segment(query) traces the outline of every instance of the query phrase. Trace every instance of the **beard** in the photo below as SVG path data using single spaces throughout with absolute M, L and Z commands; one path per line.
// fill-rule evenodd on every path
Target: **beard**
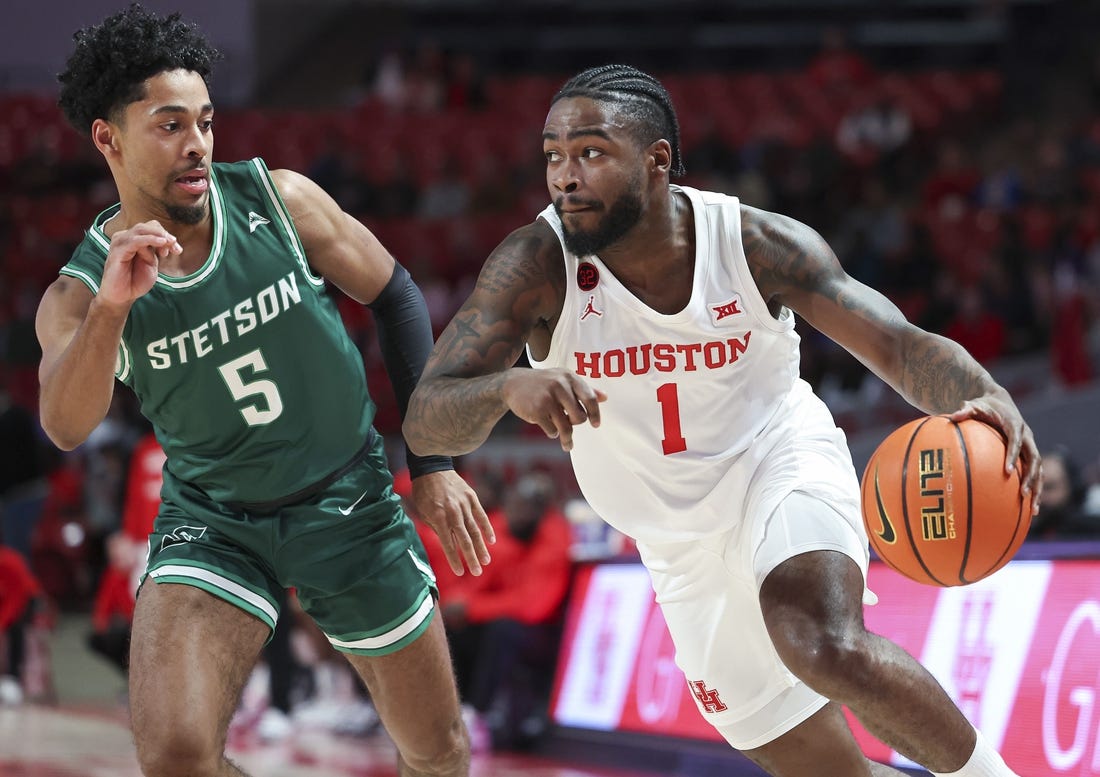
M 206 214 L 206 204 L 198 205 L 184 206 L 165 204 L 166 211 L 171 221 L 188 225 L 195 225 L 201 222 Z
M 562 222 L 564 241 L 567 250 L 575 256 L 586 256 L 595 254 L 616 242 L 638 223 L 642 214 L 642 202 L 640 196 L 629 190 L 614 202 L 595 228 L 590 230 L 572 230 L 566 224 L 561 208 L 564 197 L 560 197 L 554 201 L 555 210 Z

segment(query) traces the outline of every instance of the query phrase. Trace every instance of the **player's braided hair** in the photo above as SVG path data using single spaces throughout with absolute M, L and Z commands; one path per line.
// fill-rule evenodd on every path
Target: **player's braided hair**
M 126 105 L 143 97 L 143 81 L 161 72 L 182 69 L 198 73 L 207 83 L 213 64 L 222 56 L 208 42 L 195 25 L 182 21 L 178 12 L 161 18 L 134 2 L 127 9 L 108 17 L 99 24 L 80 29 L 74 35 L 75 47 L 58 79 L 61 84 L 59 105 L 70 123 L 80 132 L 87 132 L 96 118 L 115 118 Z
M 588 69 L 571 78 L 552 99 L 552 104 L 563 98 L 586 97 L 603 102 L 611 102 L 636 123 L 639 141 L 647 144 L 664 137 L 670 142 L 672 150 L 671 176 L 683 176 L 685 171 L 680 145 L 680 131 L 677 117 L 668 92 L 656 78 L 631 66 L 619 64 L 612 64 Z

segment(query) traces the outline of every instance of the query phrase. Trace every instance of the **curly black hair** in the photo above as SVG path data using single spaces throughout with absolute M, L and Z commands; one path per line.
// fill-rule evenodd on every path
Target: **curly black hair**
M 108 17 L 99 24 L 80 29 L 73 36 L 76 46 L 58 77 L 61 87 L 58 103 L 71 125 L 81 132 L 87 132 L 97 118 L 115 118 L 129 104 L 143 98 L 145 80 L 164 71 L 182 69 L 198 73 L 208 83 L 212 66 L 221 56 L 194 24 L 182 21 L 178 12 L 162 18 L 134 2 L 125 10 Z

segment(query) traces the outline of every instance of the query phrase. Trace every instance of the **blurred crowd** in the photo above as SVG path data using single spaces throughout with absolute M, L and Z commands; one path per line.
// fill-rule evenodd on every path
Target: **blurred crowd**
M 1100 335 L 1100 56 L 1074 89 L 1053 90 L 1042 110 L 1017 110 L 998 71 L 881 72 L 833 30 L 815 59 L 788 73 L 663 73 L 680 115 L 689 184 L 739 195 L 747 204 L 792 215 L 822 232 L 850 274 L 887 294 L 913 322 L 957 340 L 987 366 L 1022 357 L 1046 361 L 1054 384 L 1070 387 L 1094 383 Z M 64 454 L 46 443 L 36 419 L 38 345 L 33 331 L 36 303 L 97 211 L 116 201 L 105 166 L 87 141 L 66 128 L 48 95 L 0 94 L 0 633 L 0 703 L 50 691 L 47 679 L 30 680 L 28 648 L 58 610 L 92 612 L 91 648 L 123 672 L 134 593 L 159 495 L 162 454 L 130 393 L 120 387 L 107 418 L 80 449 Z M 255 155 L 308 174 L 372 229 L 419 282 L 438 333 L 470 289 L 486 253 L 512 229 L 530 220 L 547 202 L 539 140 L 542 117 L 560 76 L 484 73 L 475 58 L 426 45 L 380 54 L 353 106 L 314 112 L 229 109 L 218 113 L 215 158 L 224 162 Z M 581 560 L 631 555 L 633 548 L 592 514 L 565 477 L 516 460 L 508 468 L 468 470 L 498 531 L 493 562 L 481 578 L 453 576 L 430 531 L 423 535 L 439 579 L 443 613 L 472 730 L 484 747 L 529 742 L 541 732 L 572 569 Z M 361 733 L 375 726 L 368 699 L 299 612 L 289 591 L 285 619 L 238 717 L 275 739 L 295 722 Z M 1056 448 L 1046 452 L 1044 504 L 1030 535 L 1035 540 L 1100 537 L 1100 464 Z M 844 351 L 808 328 L 803 334 L 803 374 L 847 423 L 870 419 L 868 372 Z M 400 421 L 365 308 L 341 296 L 338 306 L 364 357 L 381 433 L 396 442 Z M 503 423 L 502 432 L 522 441 L 532 433 L 520 423 Z M 408 479 L 394 447 L 398 493 L 407 494 Z

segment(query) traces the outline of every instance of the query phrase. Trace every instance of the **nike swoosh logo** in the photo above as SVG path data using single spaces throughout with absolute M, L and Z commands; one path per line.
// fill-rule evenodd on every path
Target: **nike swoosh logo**
M 882 500 L 878 479 L 878 470 L 876 466 L 875 477 L 875 491 L 876 503 L 880 519 L 883 526 L 883 530 L 875 533 L 886 543 L 893 544 L 896 539 L 896 534 L 892 523 L 889 518 Z
M 348 516 L 354 509 L 365 497 L 369 491 L 365 492 L 348 507 L 342 507 L 338 508 L 338 511 L 345 516 Z

